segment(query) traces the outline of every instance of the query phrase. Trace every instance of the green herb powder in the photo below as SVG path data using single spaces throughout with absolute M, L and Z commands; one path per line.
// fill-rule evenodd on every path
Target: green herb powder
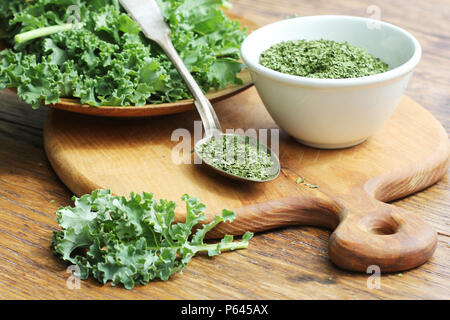
M 348 78 L 355 78 L 373 75 L 388 71 L 388 64 L 370 54 L 366 49 L 353 46 L 346 42 L 339 42 L 321 39 L 322 40 L 295 40 L 283 42 L 272 46 L 261 54 L 260 60 L 260 64 L 273 70 L 292 75 L 313 78 L 337 79 Z
M 261 146 L 251 138 L 237 135 L 232 136 L 229 135 L 218 138 L 212 139 L 198 147 L 198 151 L 205 162 L 228 173 L 249 179 L 262 180 L 268 180 L 276 174 L 273 161 L 269 150 Z

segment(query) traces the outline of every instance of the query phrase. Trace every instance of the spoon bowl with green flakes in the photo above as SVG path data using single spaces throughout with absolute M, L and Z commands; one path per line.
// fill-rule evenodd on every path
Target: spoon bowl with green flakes
M 417 40 L 407 31 L 386 22 L 361 17 L 324 15 L 293 18 L 277 22 L 263 27 L 250 34 L 243 43 L 241 49 L 242 58 L 249 68 L 254 84 L 266 108 L 279 127 L 303 144 L 317 148 L 334 149 L 350 147 L 363 142 L 384 125 L 393 113 L 406 89 L 413 71 L 421 57 L 421 47 Z
M 278 156 L 267 147 L 254 137 L 235 134 L 225 134 L 221 133 L 203 138 L 196 143 L 194 149 L 196 155 L 201 158 L 204 164 L 222 175 L 235 180 L 251 182 L 268 182 L 277 178 L 281 168 Z

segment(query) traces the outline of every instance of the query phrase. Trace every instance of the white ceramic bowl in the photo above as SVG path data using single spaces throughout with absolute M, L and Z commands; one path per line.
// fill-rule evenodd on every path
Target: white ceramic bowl
M 349 16 L 328 16 L 324 15 L 294 18 L 274 23 L 263 27 L 250 34 L 243 43 L 241 50 L 242 58 L 249 68 L 257 90 L 269 113 L 280 127 L 303 144 L 320 148 L 341 148 L 353 146 L 364 141 L 386 123 L 398 104 L 407 86 L 413 70 L 421 58 L 421 46 L 411 34 L 396 26 L 383 22 L 365 18 Z M 266 68 L 259 64 L 259 59 L 262 52 L 271 46 L 282 41 L 304 39 L 310 40 L 322 39 L 346 41 L 355 46 L 365 48 L 373 55 L 389 64 L 389 72 L 366 77 L 346 79 L 316 79 L 285 74 Z

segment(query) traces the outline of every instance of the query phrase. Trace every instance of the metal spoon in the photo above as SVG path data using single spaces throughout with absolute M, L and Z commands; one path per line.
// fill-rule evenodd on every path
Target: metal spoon
M 125 9 L 139 25 L 145 36 L 154 41 L 163 49 L 176 68 L 188 87 L 194 98 L 194 103 L 200 115 L 205 131 L 205 138 L 197 142 L 194 149 L 197 155 L 207 165 L 221 174 L 231 178 L 243 181 L 263 182 L 270 181 L 276 178 L 280 171 L 280 165 L 278 157 L 265 145 L 259 144 L 263 148 L 270 154 L 274 164 L 273 169 L 274 175 L 266 180 L 262 180 L 250 179 L 232 174 L 217 168 L 205 161 L 199 152 L 197 152 L 199 146 L 213 138 L 220 138 L 226 135 L 222 131 L 218 118 L 211 104 L 202 91 L 178 54 L 172 43 L 170 35 L 171 32 L 162 15 L 159 6 L 155 0 L 120 0 L 120 2 Z

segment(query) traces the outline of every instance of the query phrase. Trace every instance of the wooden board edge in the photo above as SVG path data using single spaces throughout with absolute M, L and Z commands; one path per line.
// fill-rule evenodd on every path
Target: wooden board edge
M 437 128 L 439 128 L 440 143 L 434 152 L 422 163 L 404 170 L 396 170 L 371 179 L 364 186 L 364 191 L 370 196 L 381 202 L 389 202 L 402 198 L 420 191 L 438 182 L 448 171 L 450 163 L 450 141 L 447 132 L 441 124 L 429 111 L 424 109 L 435 123 Z M 417 103 L 408 97 L 411 103 Z

